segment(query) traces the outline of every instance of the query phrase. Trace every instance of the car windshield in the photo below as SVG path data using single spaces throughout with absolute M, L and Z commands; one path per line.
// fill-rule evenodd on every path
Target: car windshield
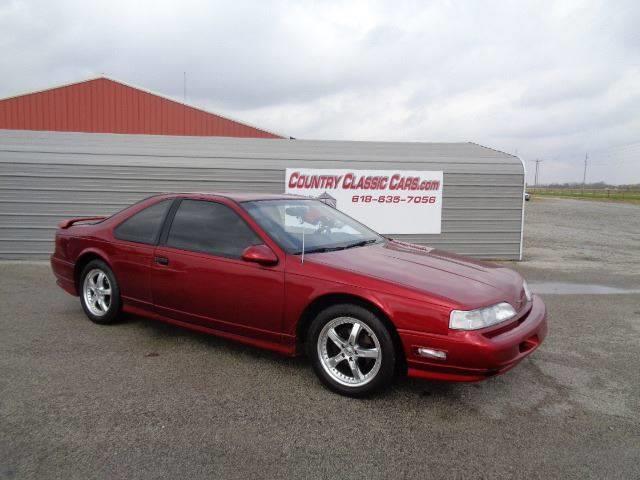
M 316 200 L 307 200 L 287 199 L 285 200 L 265 200 L 245 202 L 242 204 L 245 209 L 268 234 L 288 253 L 298 254 L 302 252 L 304 236 L 304 253 L 324 252 L 367 245 L 382 241 L 383 237 L 351 218 L 336 209 Z

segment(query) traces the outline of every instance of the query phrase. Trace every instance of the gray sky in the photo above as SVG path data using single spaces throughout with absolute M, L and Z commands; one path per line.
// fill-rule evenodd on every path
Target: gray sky
M 328 1 L 144 1 L 0 0 L 0 97 L 102 74 L 182 99 L 183 71 L 188 71 L 188 102 L 297 138 L 420 141 L 472 141 L 522 156 L 532 174 L 536 157 L 542 159 L 541 181 L 581 181 L 585 152 L 590 156 L 587 182 L 640 183 L 640 4 L 637 0 L 544 2 L 522 0 L 510 2 L 438 1 L 338 2 Z

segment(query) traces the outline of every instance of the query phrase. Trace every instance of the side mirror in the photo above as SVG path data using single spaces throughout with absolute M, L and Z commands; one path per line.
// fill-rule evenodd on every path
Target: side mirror
M 259 245 L 253 245 L 248 247 L 243 251 L 242 255 L 242 259 L 248 262 L 257 263 L 261 265 L 268 266 L 276 265 L 278 263 L 278 259 L 274 252 L 265 244 Z

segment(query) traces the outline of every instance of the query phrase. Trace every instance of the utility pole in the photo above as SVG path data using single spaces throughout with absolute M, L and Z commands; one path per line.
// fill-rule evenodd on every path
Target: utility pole
M 587 168 L 588 160 L 588 153 L 585 154 L 584 166 L 583 179 L 582 190 L 582 194 L 584 197 L 584 192 L 586 181 Z

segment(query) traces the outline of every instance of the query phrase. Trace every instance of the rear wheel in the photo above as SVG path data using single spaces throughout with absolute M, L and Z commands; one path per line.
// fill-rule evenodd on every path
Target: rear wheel
M 100 260 L 92 260 L 83 269 L 80 279 L 81 293 L 80 297 L 82 306 L 89 319 L 98 324 L 109 324 L 116 321 L 120 313 L 120 308 L 121 304 L 119 288 L 117 282 L 113 273 L 106 263 Z
M 396 354 L 390 334 L 386 327 L 374 313 L 358 305 L 344 304 L 330 307 L 321 312 L 311 324 L 307 340 L 307 352 L 312 361 L 315 372 L 323 383 L 331 389 L 341 394 L 356 397 L 368 395 L 387 386 L 392 382 L 395 370 Z

